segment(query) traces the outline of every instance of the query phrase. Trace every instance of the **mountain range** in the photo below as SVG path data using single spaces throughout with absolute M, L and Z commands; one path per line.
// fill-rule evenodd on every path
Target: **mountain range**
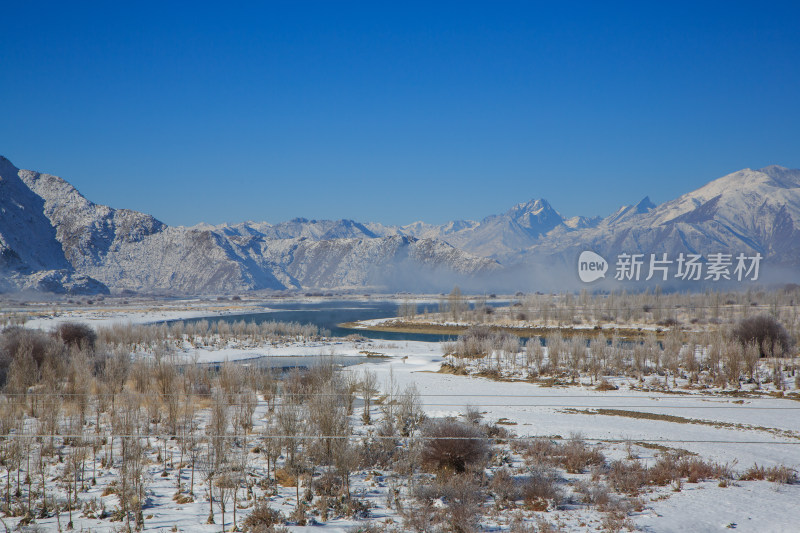
M 214 294 L 261 290 L 380 287 L 395 290 L 443 290 L 456 284 L 486 290 L 555 290 L 581 287 L 575 272 L 580 251 L 591 250 L 611 260 L 618 254 L 706 254 L 714 252 L 763 256 L 763 281 L 796 281 L 800 272 L 800 171 L 774 165 L 757 170 L 745 169 L 717 179 L 696 190 L 657 206 L 646 197 L 635 205 L 624 206 L 607 217 L 564 217 L 544 199 L 535 199 L 479 221 L 461 220 L 439 225 L 417 222 L 400 227 L 371 222 L 296 219 L 276 224 L 261 222 L 171 227 L 147 214 L 95 204 L 81 195 L 70 183 L 56 176 L 16 168 L 6 157 L 0 157 L 0 291 L 34 290 L 85 294 L 131 291 L 155 294 Z M 612 279 L 598 281 L 598 288 L 611 286 Z

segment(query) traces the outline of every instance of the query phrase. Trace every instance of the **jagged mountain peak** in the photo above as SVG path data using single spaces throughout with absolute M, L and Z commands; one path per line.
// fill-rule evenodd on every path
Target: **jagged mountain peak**
M 644 213 L 656 207 L 656 205 L 650 200 L 649 196 L 645 196 L 641 201 L 634 206 L 634 209 L 639 213 Z
M 561 215 L 555 210 L 547 200 L 540 198 L 538 199 L 531 199 L 530 201 L 517 204 L 507 211 L 504 215 L 516 219 L 534 216 L 544 220 L 545 217 L 562 219 Z
M 564 225 L 569 228 L 574 230 L 581 229 L 592 228 L 597 226 L 602 220 L 602 218 L 598 216 L 591 217 L 579 216 L 574 216 L 564 221 Z
M 0 156 L 0 178 L 1 180 L 3 175 L 13 172 L 15 174 L 20 170 L 12 164 L 10 160 L 3 156 Z
M 537 213 L 546 210 L 551 210 L 552 207 L 548 201 L 542 198 L 538 198 L 536 199 L 532 199 L 527 202 L 523 202 L 516 205 L 507 212 L 508 214 L 522 212 L 528 212 Z
M 625 205 L 619 208 L 615 213 L 604 219 L 602 223 L 604 226 L 608 226 L 623 223 L 628 221 L 634 217 L 645 214 L 657 207 L 650 199 L 649 196 L 646 196 L 636 204 L 632 205 Z

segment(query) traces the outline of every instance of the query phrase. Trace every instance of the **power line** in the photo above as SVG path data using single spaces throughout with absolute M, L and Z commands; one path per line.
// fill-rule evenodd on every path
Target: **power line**
M 461 408 L 468 406 L 483 408 L 496 408 L 500 407 L 513 408 L 572 408 L 595 409 L 613 408 L 622 409 L 683 410 L 729 410 L 741 412 L 750 410 L 755 411 L 795 411 L 800 410 L 800 406 L 796 407 L 762 406 L 688 406 L 654 405 L 610 404 L 600 404 L 596 403 L 588 404 L 562 403 L 513 403 L 493 404 L 481 403 L 474 405 L 463 402 L 422 402 L 421 405 L 427 407 L 456 407 Z M 233 407 L 248 406 L 252 404 L 244 403 L 225 403 L 226 406 Z M 21 403 L 17 405 L 25 405 Z
M 366 440 L 417 441 L 443 440 L 448 441 L 467 440 L 471 441 L 484 439 L 498 441 L 525 441 L 550 440 L 569 441 L 574 439 L 551 435 L 506 436 L 463 437 L 413 436 L 366 435 L 362 434 L 340 435 L 314 435 L 308 434 L 286 435 L 282 434 L 272 435 L 255 433 L 251 434 L 230 433 L 228 434 L 205 434 L 197 436 L 212 439 L 228 439 L 307 440 L 320 439 L 343 440 L 359 439 Z M 734 440 L 706 439 L 652 439 L 628 437 L 624 438 L 594 438 L 584 436 L 577 440 L 610 444 L 645 442 L 652 443 L 739 444 L 779 445 L 800 446 L 800 441 Z M 105 433 L 92 435 L 80 434 L 26 434 L 22 433 L 2 435 L 3 438 L 52 438 L 92 440 L 104 438 L 126 438 L 141 439 L 150 438 L 171 439 L 181 435 L 166 433 Z
M 780 397 L 772 396 L 728 396 L 723 393 L 719 394 L 668 393 L 660 396 L 644 391 L 640 394 L 613 394 L 613 391 L 597 391 L 597 394 L 528 394 L 470 393 L 466 394 L 456 393 L 417 393 L 416 396 L 427 398 L 432 397 L 454 397 L 465 398 L 480 397 L 503 398 L 595 398 L 599 397 L 614 398 L 634 398 L 656 400 L 726 400 L 735 401 L 746 400 L 750 401 L 767 400 L 800 400 L 800 395 L 796 398 L 789 396 Z M 7 396 L 20 397 L 43 396 L 85 396 L 90 397 L 107 396 L 124 397 L 125 395 L 144 396 L 149 393 L 125 391 L 120 393 L 105 392 L 99 393 L 89 392 L 85 393 L 77 392 L 18 392 L 0 393 L 0 398 Z M 347 395 L 341 394 L 318 392 L 289 392 L 283 391 L 282 396 L 323 396 L 335 398 Z M 196 394 L 166 393 L 168 394 L 158 394 L 158 397 L 165 397 L 209 398 L 213 397 Z M 233 393 L 234 396 L 243 393 Z M 402 396 L 401 393 L 394 396 Z M 225 396 L 224 392 L 220 394 Z
M 582 404 L 560 403 L 544 403 L 490 404 L 482 403 L 474 405 L 466 404 L 463 402 L 455 402 L 453 403 L 421 403 L 426 407 L 458 407 L 462 408 L 466 406 L 481 408 L 495 408 L 499 407 L 516 408 L 572 408 L 595 409 L 615 408 L 640 409 L 688 410 L 693 409 L 712 410 L 716 409 L 742 411 L 752 410 L 755 411 L 793 411 L 800 410 L 800 407 L 769 407 L 751 406 L 747 407 L 733 406 L 670 406 L 648 405 L 613 404 Z M 234 407 L 249 405 L 244 403 L 226 403 L 227 406 Z M 655 413 L 642 412 L 645 414 L 659 414 Z

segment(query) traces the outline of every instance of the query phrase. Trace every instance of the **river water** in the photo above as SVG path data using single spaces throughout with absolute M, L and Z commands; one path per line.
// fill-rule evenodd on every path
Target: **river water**
M 395 317 L 399 315 L 398 303 L 391 301 L 362 301 L 334 300 L 330 301 L 271 303 L 267 304 L 271 311 L 260 313 L 250 313 L 193 319 L 185 321 L 206 320 L 210 322 L 225 321 L 230 323 L 242 320 L 246 322 L 258 322 L 269 321 L 309 323 L 330 331 L 332 337 L 342 337 L 355 333 L 369 338 L 393 341 L 445 341 L 455 338 L 450 335 L 414 333 L 387 332 L 347 329 L 338 326 L 342 323 L 381 318 Z M 417 309 L 420 314 L 427 308 L 432 311 L 436 310 L 438 304 L 429 302 L 417 304 Z

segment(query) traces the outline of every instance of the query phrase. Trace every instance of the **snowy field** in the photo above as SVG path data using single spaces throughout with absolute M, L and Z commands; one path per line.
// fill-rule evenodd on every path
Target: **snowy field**
M 724 464 L 739 472 L 755 464 L 800 469 L 800 402 L 772 397 L 731 397 L 694 391 L 676 395 L 632 390 L 625 378 L 617 379 L 618 390 L 599 391 L 587 384 L 548 387 L 533 383 L 500 381 L 438 372 L 444 360 L 441 343 L 333 340 L 241 348 L 205 349 L 188 348 L 176 356 L 176 362 L 222 362 L 270 356 L 363 356 L 365 352 L 382 357 L 365 358 L 364 363 L 342 370 L 360 376 L 366 371 L 374 372 L 382 394 L 415 385 L 427 417 L 461 417 L 468 405 L 480 412 L 485 423 L 501 423 L 515 438 L 544 437 L 559 440 L 579 435 L 589 444 L 601 450 L 608 460 L 636 457 L 645 465 L 654 463 L 663 449 L 682 450 L 708 461 Z M 727 486 L 711 481 L 648 489 L 641 497 L 643 509 L 630 512 L 622 528 L 657 532 L 702 531 L 798 531 L 797 513 L 800 500 L 800 485 L 755 481 L 733 481 Z M 178 480 L 175 468 L 165 470 L 157 460 L 148 464 L 148 498 L 144 513 L 147 531 L 222 531 L 218 510 L 215 524 L 207 524 L 209 505 L 201 490 L 194 501 L 180 504 L 173 500 Z M 353 475 L 352 490 L 371 505 L 367 520 L 337 518 L 304 526 L 288 525 L 289 531 L 354 531 L 368 521 L 401 530 L 402 521 L 395 507 L 389 509 L 390 491 L 401 482 L 390 472 L 360 471 Z M 528 530 L 597 531 L 610 529 L 602 513 L 591 507 L 569 503 L 539 514 Z M 48 330 L 62 320 L 80 320 L 96 327 L 122 321 L 141 323 L 201 316 L 202 311 L 161 310 L 152 314 L 96 311 L 30 320 L 25 326 Z M 112 468 L 100 469 L 96 484 L 80 494 L 81 501 L 115 507 L 115 495 L 103 495 L 108 484 L 118 473 Z M 78 531 L 114 531 L 123 529 L 123 524 L 92 518 L 96 513 L 74 511 L 74 528 Z M 296 488 L 279 486 L 275 493 L 266 493 L 271 506 L 289 516 L 296 503 Z M 496 512 L 480 521 L 484 531 L 509 531 L 510 517 Z M 66 520 L 63 512 L 59 518 L 38 519 L 30 527 L 45 531 L 63 529 Z M 358 407 L 351 418 L 356 436 L 375 430 L 362 423 Z M 262 399 L 255 412 L 254 442 L 267 407 Z M 165 445 L 169 455 L 177 462 L 178 446 L 172 440 Z M 240 521 L 248 512 L 246 501 L 238 512 Z M 232 528 L 230 509 L 225 518 L 225 530 Z M 188 471 L 183 468 L 181 483 L 188 484 Z M 5 518 L 5 524 L 11 528 L 19 519 Z M 253 458 L 254 464 L 263 466 L 261 457 Z M 374 418 L 380 418 L 378 406 L 374 406 Z M 526 513 L 531 521 L 538 513 Z

